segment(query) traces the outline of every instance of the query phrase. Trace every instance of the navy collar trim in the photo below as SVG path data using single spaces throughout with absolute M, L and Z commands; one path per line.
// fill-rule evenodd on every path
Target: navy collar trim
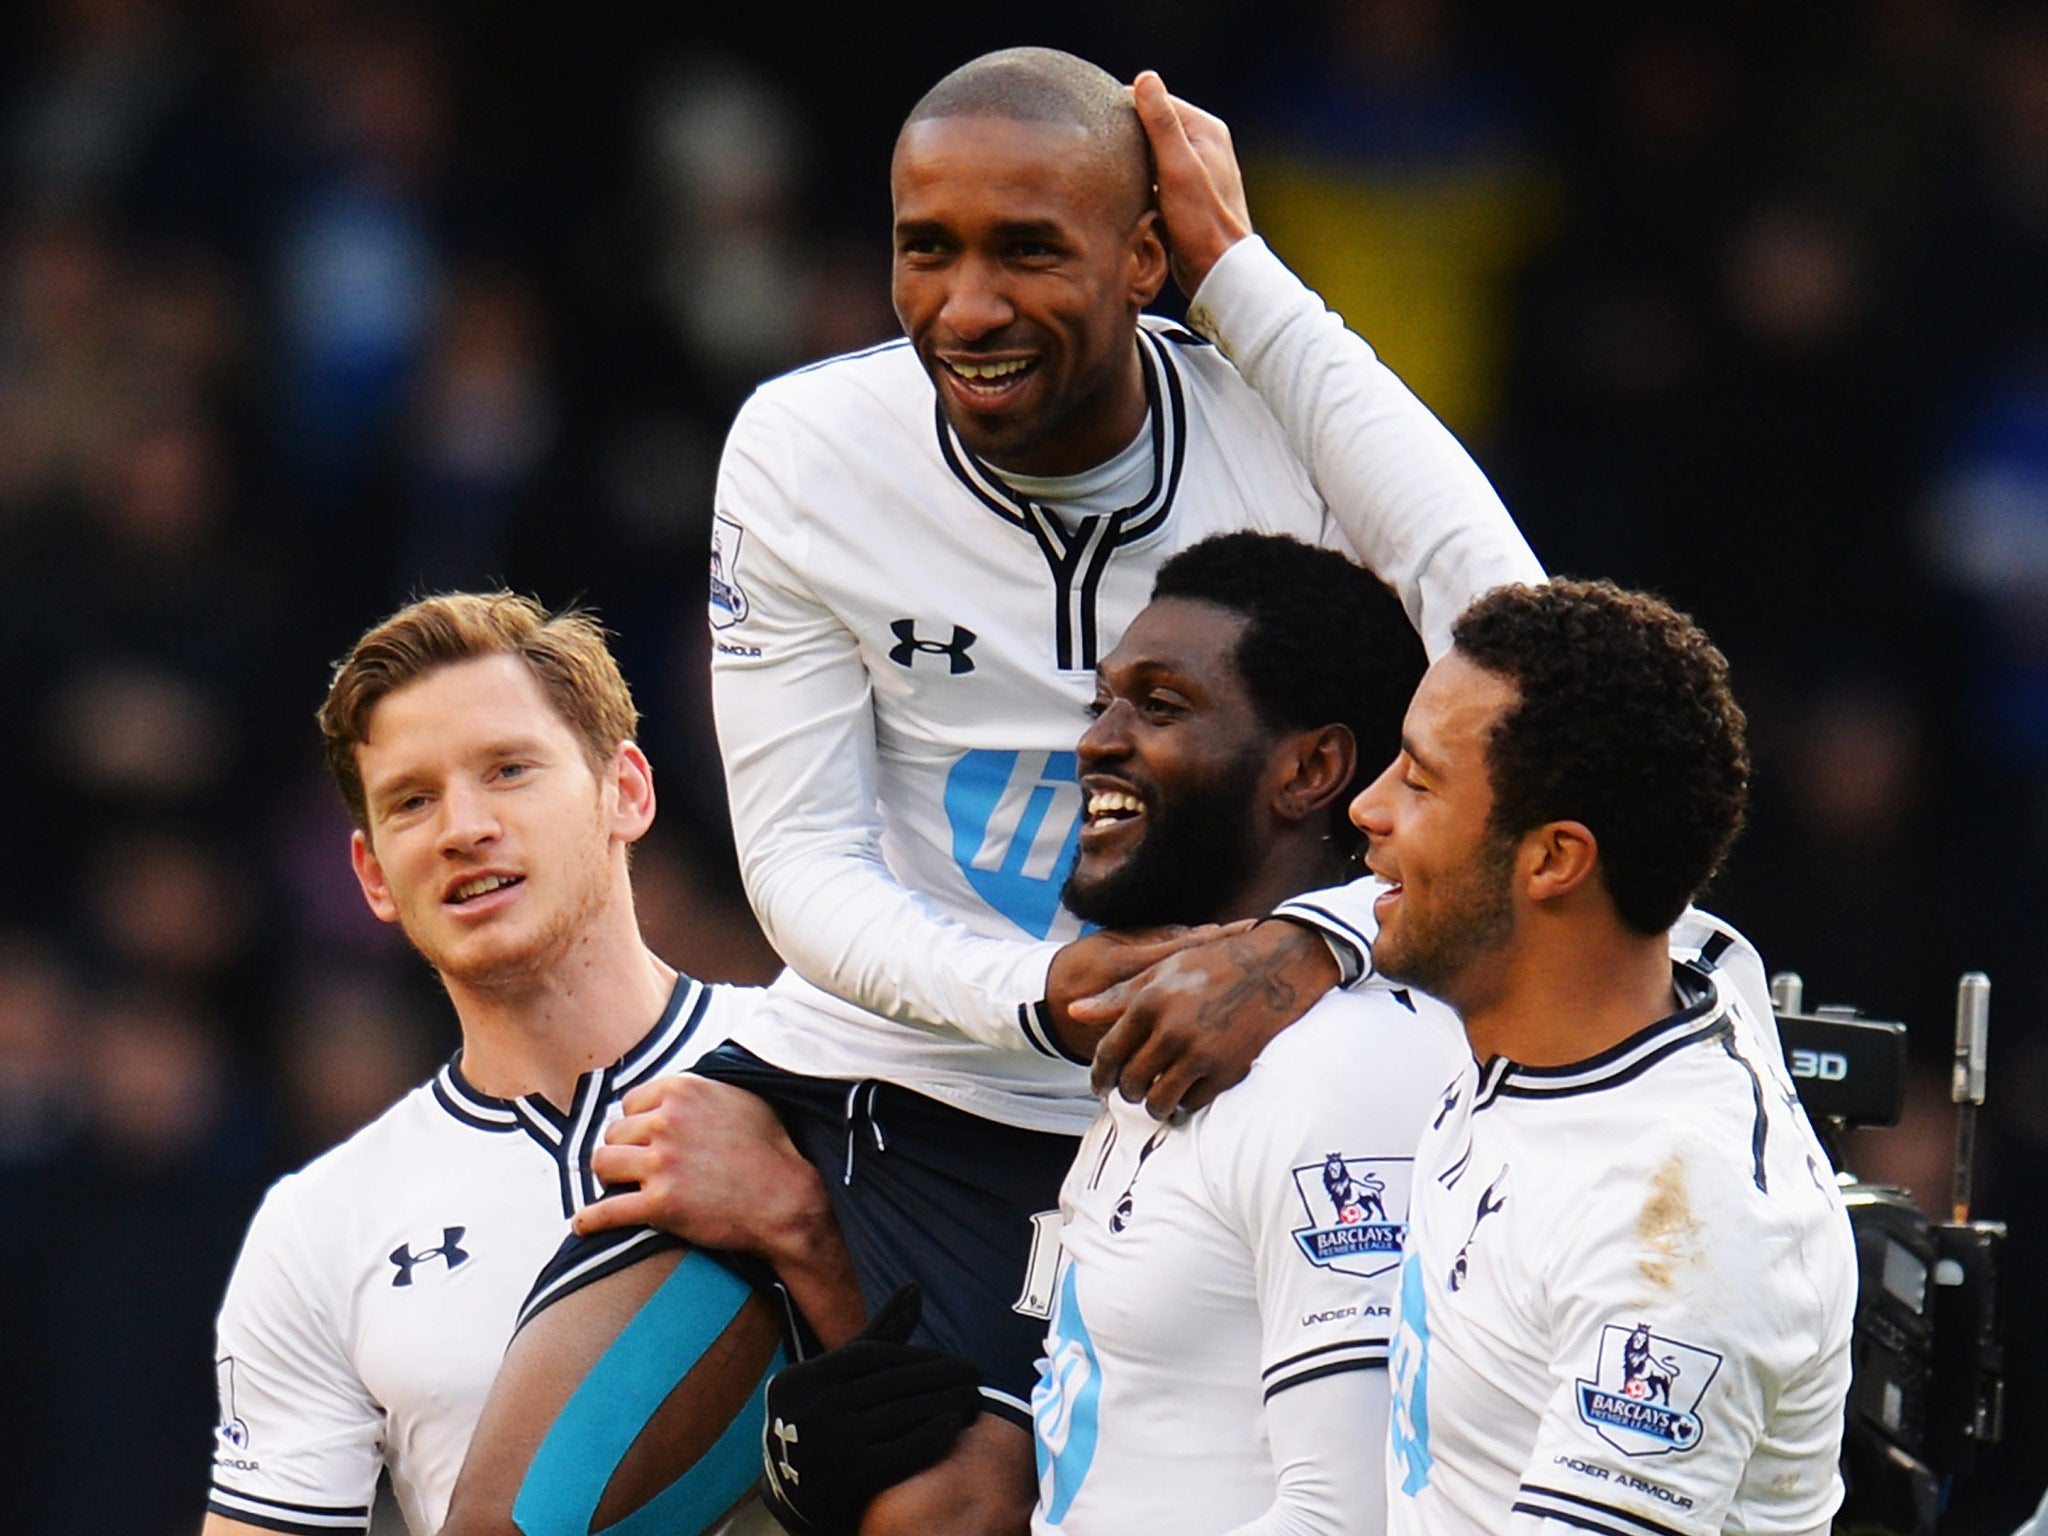
M 661 1073 L 695 1031 L 710 1003 L 711 991 L 707 985 L 679 972 L 659 1021 L 612 1065 L 580 1075 L 566 1115 L 538 1093 L 503 1099 L 481 1092 L 463 1074 L 459 1048 L 431 1082 L 436 1101 L 455 1119 L 478 1130 L 508 1132 L 525 1128 L 550 1145 L 559 1145 L 564 1132 L 577 1120 L 594 1084 L 607 1088 L 606 1098 Z
M 1586 1060 L 1560 1066 L 1532 1067 L 1498 1056 L 1483 1064 L 1475 1111 L 1499 1097 L 1555 1098 L 1602 1090 L 1629 1082 L 1664 1059 L 1692 1045 L 1727 1035 L 1732 1029 L 1712 976 L 1699 963 L 1674 962 L 1672 978 L 1682 1006 L 1679 1010 Z
M 1129 507 L 1098 516 L 1111 522 L 1117 546 L 1133 543 L 1160 529 L 1169 514 L 1185 463 L 1187 432 L 1185 387 L 1168 344 L 1142 326 L 1137 333 L 1141 371 L 1149 409 L 1153 454 L 1153 475 L 1145 495 Z M 1069 541 L 1064 527 L 1045 505 L 1016 491 L 960 441 L 934 391 L 935 422 L 941 454 L 951 471 L 983 505 L 1012 525 L 1052 539 L 1064 549 Z

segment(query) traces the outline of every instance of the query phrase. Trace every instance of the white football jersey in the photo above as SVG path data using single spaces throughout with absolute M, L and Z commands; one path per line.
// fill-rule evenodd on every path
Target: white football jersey
M 1317 1530 L 1381 1532 L 1377 1440 L 1362 1423 L 1326 1424 L 1313 1446 L 1283 1444 L 1268 1411 L 1275 1397 L 1342 1372 L 1368 1372 L 1380 1400 L 1418 1138 L 1465 1046 L 1456 1018 L 1435 1001 L 1380 986 L 1326 997 L 1264 1049 L 1244 1083 L 1192 1115 L 1163 1123 L 1112 1094 L 1084 1139 L 1061 1193 L 1062 1256 L 1033 1414 L 1041 1479 L 1033 1530 L 1122 1536 L 1232 1530 L 1263 1516 L 1282 1496 L 1280 1468 L 1301 1455 L 1364 1470 L 1363 1482 L 1323 1478 L 1305 1499 Z
M 1569 1529 L 1621 1536 L 1732 1532 L 1825 1533 L 1842 1491 L 1837 1471 L 1857 1284 L 1853 1239 L 1832 1172 L 1793 1093 L 1755 952 L 1704 915 L 1690 912 L 1673 935 L 1681 1011 L 1589 1060 L 1566 1067 L 1527 1068 L 1500 1058 L 1461 1071 L 1421 1139 L 1392 1361 L 1393 1413 L 1389 1449 L 1390 1530 L 1400 1536 L 1473 1536 Z
M 253 1221 L 218 1316 L 216 1352 L 220 1407 L 209 1510 L 230 1520 L 305 1534 L 365 1531 L 380 1468 L 388 1466 L 394 1493 L 414 1536 L 438 1531 L 475 1425 L 530 1287 L 567 1234 L 567 1216 L 601 1194 L 588 1163 L 622 1095 L 635 1085 L 681 1069 L 722 1041 L 759 992 L 680 979 L 660 1023 L 611 1067 L 581 1076 L 566 1115 L 538 1096 L 497 1100 L 470 1087 L 455 1061 L 350 1139 L 272 1187 Z
M 739 412 L 722 461 L 713 544 L 714 699 L 743 874 L 758 916 L 791 967 L 739 1039 L 774 1064 L 813 1076 L 891 1079 L 982 1116 L 1039 1130 L 1079 1133 L 1094 1114 L 1081 1071 L 1059 1053 L 1038 1012 L 1052 953 L 1080 929 L 1057 899 L 1083 819 L 1073 746 L 1086 726 L 1095 665 L 1145 603 L 1163 560 L 1212 533 L 1246 529 L 1289 534 L 1361 557 L 1395 588 L 1434 650 L 1471 596 L 1508 580 L 1541 580 L 1541 570 L 1477 466 L 1401 382 L 1256 240 L 1242 241 L 1216 267 L 1189 314 L 1221 342 L 1148 318 L 1137 342 L 1152 411 L 1127 496 L 1035 500 L 977 460 L 950 430 L 910 344 L 899 341 L 770 381 Z

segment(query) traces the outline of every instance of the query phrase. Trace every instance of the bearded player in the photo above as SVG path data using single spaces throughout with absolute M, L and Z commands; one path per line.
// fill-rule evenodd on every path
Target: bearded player
M 1474 593 L 1541 572 L 1485 478 L 1443 426 L 1251 234 L 1226 130 L 1143 76 L 1136 94 L 1072 56 L 1028 48 L 977 59 L 941 82 L 910 112 L 892 159 L 895 305 L 907 339 L 769 382 L 738 415 L 722 461 L 714 539 L 714 695 L 742 868 L 754 907 L 790 968 L 733 1043 L 699 1066 L 769 1097 L 822 1170 L 871 1307 L 909 1279 L 926 1295 L 925 1339 L 976 1361 L 986 1409 L 951 1460 L 878 1503 L 870 1529 L 1017 1530 L 1033 1504 L 1028 1403 L 1047 1302 L 1057 1188 L 1093 1112 L 1087 1061 L 1157 1112 L 1214 1098 L 1277 1032 L 1366 958 L 1353 926 L 1370 899 L 1341 891 L 1293 903 L 1228 944 L 1187 949 L 1083 930 L 1057 897 L 1082 819 L 1071 748 L 1095 675 L 1173 552 L 1218 531 L 1277 531 L 1364 557 L 1435 644 Z M 1172 263 L 1194 330 L 1141 318 Z M 666 1184 L 652 1171 L 641 1200 L 581 1220 L 661 1220 Z M 663 1137 L 659 1112 L 620 1129 L 637 1153 Z M 1084 1000 L 1144 973 L 1152 979 L 1119 1005 Z
M 1259 1054 L 1244 1082 L 1206 1106 L 1163 1123 L 1112 1094 L 1086 1135 L 1061 1192 L 1062 1257 L 1034 1412 L 1041 1478 L 1033 1530 L 1068 1534 L 1380 1532 L 1384 1529 L 1383 1438 L 1388 1410 L 1386 1359 L 1417 1139 L 1458 1056 L 1455 1018 L 1430 999 L 1380 983 L 1327 995 Z M 1400 710 L 1422 668 L 1420 648 L 1393 598 L 1370 575 L 1335 553 L 1268 536 L 1235 533 L 1197 544 L 1162 567 L 1151 601 L 1098 669 L 1096 715 L 1077 751 L 1089 811 L 1065 901 L 1082 918 L 1121 927 L 1252 918 L 1302 891 L 1342 882 L 1361 849 L 1342 813 L 1363 776 L 1398 740 Z
M 1842 1495 L 1838 1466 L 1857 1285 L 1855 1245 L 1836 1182 L 1786 1075 L 1761 964 L 1737 934 L 1688 906 L 1724 858 L 1741 822 L 1749 773 L 1742 714 L 1729 691 L 1725 659 L 1690 621 L 1656 599 L 1601 583 L 1562 582 L 1490 593 L 1456 622 L 1453 649 L 1432 666 L 1407 713 L 1400 754 L 1352 807 L 1385 890 L 1373 955 L 1383 974 L 1435 993 L 1460 1014 L 1471 1055 L 1420 1142 L 1393 1360 L 1389 1529 L 1404 1536 L 1778 1532 L 1822 1536 Z

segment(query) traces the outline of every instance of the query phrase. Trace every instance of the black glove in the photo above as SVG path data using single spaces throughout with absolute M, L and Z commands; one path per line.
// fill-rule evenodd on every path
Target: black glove
M 961 1431 L 980 1413 L 979 1373 L 972 1361 L 906 1342 L 921 1313 L 921 1295 L 914 1285 L 897 1290 L 853 1340 L 776 1373 L 767 1387 L 764 1439 L 764 1501 L 784 1527 L 798 1536 L 854 1536 L 870 1501 L 882 1490 L 942 1460 Z

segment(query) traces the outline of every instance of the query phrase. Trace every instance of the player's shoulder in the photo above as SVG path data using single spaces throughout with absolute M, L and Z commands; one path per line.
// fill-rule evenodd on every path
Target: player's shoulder
M 1405 988 L 1371 985 L 1327 994 L 1264 1048 L 1244 1083 L 1215 1101 L 1224 1123 L 1263 1123 L 1274 1129 L 1351 1121 L 1377 1133 L 1382 1127 L 1396 1140 L 1413 1143 L 1425 1113 L 1458 1070 L 1463 1054 L 1463 1035 L 1454 1015 L 1440 1003 Z
M 1180 322 L 1147 314 L 1140 319 L 1141 331 L 1168 365 L 1182 387 L 1195 398 L 1196 409 L 1214 409 L 1218 401 L 1248 405 L 1259 403 L 1258 395 L 1239 373 L 1234 363 L 1219 348 Z
M 919 405 L 928 413 L 931 399 L 922 367 L 907 339 L 898 338 L 858 350 L 823 359 L 775 376 L 759 384 L 742 407 L 738 419 L 742 423 L 766 419 L 826 429 L 881 416 L 896 418 Z
M 1764 961 L 1756 946 L 1735 926 L 1717 914 L 1689 905 L 1670 929 L 1670 945 L 1673 961 L 1718 975 L 1727 1000 L 1768 1017 L 1771 1011 L 1768 977 Z
M 724 981 L 707 981 L 698 983 L 704 988 L 708 1027 L 723 1021 L 734 1021 L 747 1017 L 766 994 L 766 986 Z
M 1148 313 L 1140 316 L 1140 326 L 1149 335 L 1173 347 L 1177 356 L 1186 357 L 1200 356 L 1222 362 L 1225 367 L 1230 366 L 1219 349 L 1182 322 L 1163 316 Z
M 1375 978 L 1361 985 L 1327 993 L 1292 1026 L 1276 1037 L 1259 1059 L 1292 1076 L 1327 1075 L 1333 1063 L 1406 1075 L 1419 1074 L 1435 1082 L 1451 1074 L 1467 1051 L 1462 1027 L 1453 1010 L 1424 993 Z
M 658 1035 L 650 1040 L 662 1050 L 658 1070 L 661 1074 L 683 1070 L 726 1042 L 752 1016 L 768 993 L 764 987 L 727 982 L 705 982 L 679 975 L 677 997 L 672 1008 L 671 1041 L 663 1044 Z
M 326 1269 L 326 1256 L 346 1245 L 358 1228 L 358 1215 L 421 1174 L 441 1166 L 447 1149 L 437 1144 L 437 1124 L 454 1125 L 435 1100 L 433 1079 L 409 1092 L 345 1140 L 277 1179 L 267 1190 L 248 1226 L 236 1275 L 242 1285 L 259 1284 L 251 1277 L 274 1274 L 303 1289 Z
M 264 1199 L 265 1210 L 332 1209 L 334 1201 L 365 1189 L 418 1175 L 421 1160 L 458 1125 L 438 1090 L 441 1074 L 409 1091 L 352 1135 L 275 1181 Z

